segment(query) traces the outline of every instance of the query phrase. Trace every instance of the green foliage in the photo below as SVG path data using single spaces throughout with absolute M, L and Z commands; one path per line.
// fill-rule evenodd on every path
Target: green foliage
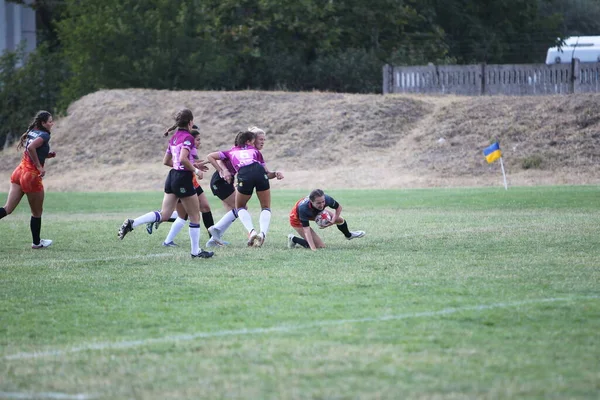
M 537 155 L 533 155 L 525 158 L 522 160 L 521 165 L 523 169 L 537 169 L 541 168 L 542 164 L 543 161 L 541 157 Z
M 15 52 L 6 52 L 0 58 L 0 147 L 4 144 L 8 137 L 8 142 L 16 140 L 26 129 L 27 125 L 38 110 L 43 109 L 53 113 L 59 111 L 58 105 L 59 85 L 65 79 L 64 64 L 59 54 L 51 50 L 46 43 L 39 46 L 33 53 L 26 55 L 22 44 Z

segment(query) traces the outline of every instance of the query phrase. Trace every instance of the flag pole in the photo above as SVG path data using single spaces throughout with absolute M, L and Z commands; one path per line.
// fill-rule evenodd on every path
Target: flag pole
M 507 183 L 505 171 L 503 163 L 502 157 L 500 157 L 500 161 L 503 177 L 505 190 L 507 190 Z

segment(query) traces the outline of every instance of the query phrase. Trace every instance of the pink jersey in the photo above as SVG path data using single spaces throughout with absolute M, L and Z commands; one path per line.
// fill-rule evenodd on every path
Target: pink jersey
M 234 147 L 227 151 L 223 151 L 219 152 L 220 160 L 229 160 L 236 173 L 238 172 L 240 168 L 250 165 L 254 163 L 258 163 L 263 166 L 266 165 L 262 155 L 258 149 L 251 145 L 249 145 L 242 147 Z
M 169 141 L 169 146 L 166 151 L 167 154 L 171 154 L 173 163 L 173 169 L 180 170 L 185 170 L 184 165 L 180 161 L 180 155 L 183 149 L 187 149 L 189 152 L 188 159 L 193 165 L 194 161 L 194 156 L 197 152 L 195 145 L 193 136 L 189 132 L 185 130 L 178 130 Z

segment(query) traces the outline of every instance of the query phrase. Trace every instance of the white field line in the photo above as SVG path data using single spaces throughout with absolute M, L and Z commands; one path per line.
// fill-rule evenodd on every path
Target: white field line
M 61 356 L 72 353 L 95 350 L 126 349 L 170 342 L 180 342 L 206 338 L 214 338 L 232 336 L 259 335 L 273 333 L 287 333 L 300 330 L 323 327 L 358 323 L 390 321 L 417 318 L 441 316 L 470 311 L 479 311 L 523 306 L 533 304 L 598 299 L 600 296 L 586 296 L 571 298 L 554 298 L 536 299 L 512 302 L 449 308 L 436 311 L 429 311 L 353 319 L 329 320 L 316 321 L 306 324 L 273 326 L 264 328 L 246 328 L 234 330 L 226 330 L 211 332 L 201 332 L 155 338 L 116 342 L 91 343 L 64 349 L 58 349 L 35 352 L 13 354 L 4 357 L 5 360 L 17 360 L 32 359 L 53 356 Z
M 74 394 L 74 395 L 62 393 L 52 392 L 33 393 L 17 392 L 0 392 L 0 399 L 41 399 L 64 400 L 84 400 L 93 399 L 98 397 L 97 395 L 79 394 Z

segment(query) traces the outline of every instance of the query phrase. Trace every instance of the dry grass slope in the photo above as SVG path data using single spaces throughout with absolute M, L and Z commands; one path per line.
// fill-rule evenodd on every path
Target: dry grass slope
M 308 189 L 320 186 L 327 188 L 368 188 L 502 185 L 499 164 L 487 165 L 481 151 L 492 140 L 499 139 L 510 185 L 558 184 L 598 184 L 600 157 L 600 94 L 536 97 L 482 97 L 371 95 L 320 93 L 258 92 L 254 91 L 224 92 L 164 91 L 131 89 L 102 91 L 85 96 L 71 105 L 66 116 L 58 118 L 53 132 L 52 147 L 59 155 L 48 163 L 45 184 L 49 191 L 117 191 L 160 190 L 168 168 L 161 165 L 166 140 L 162 135 L 177 108 L 188 107 L 194 111 L 196 123 L 201 126 L 203 146 L 201 154 L 229 147 L 237 131 L 253 125 L 266 128 L 268 140 L 263 153 L 270 168 L 284 171 L 287 178 L 273 186 Z M 7 191 L 10 173 L 21 156 L 12 148 L 1 152 L 0 191 Z

